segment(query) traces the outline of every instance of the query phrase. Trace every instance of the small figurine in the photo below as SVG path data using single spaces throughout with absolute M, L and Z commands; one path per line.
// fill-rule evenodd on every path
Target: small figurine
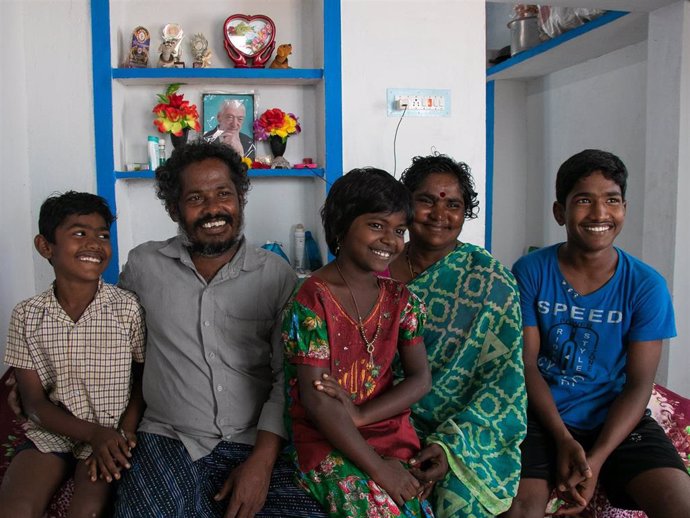
M 148 30 L 142 26 L 137 26 L 132 33 L 131 46 L 129 54 L 128 66 L 131 68 L 146 68 L 148 65 L 149 50 L 150 42 L 150 35 Z
M 190 44 L 193 57 L 193 68 L 210 68 L 212 53 L 208 46 L 208 41 L 203 34 L 199 33 L 192 36 Z
M 181 42 L 184 36 L 184 32 L 179 24 L 166 24 L 162 30 L 162 35 L 163 41 L 159 48 L 160 56 L 158 66 L 167 68 L 174 67 L 184 67 L 184 62 L 181 60 L 180 47 Z
M 277 49 L 276 56 L 268 68 L 277 68 L 286 69 L 291 68 L 288 64 L 288 57 L 292 52 L 292 44 L 280 44 Z

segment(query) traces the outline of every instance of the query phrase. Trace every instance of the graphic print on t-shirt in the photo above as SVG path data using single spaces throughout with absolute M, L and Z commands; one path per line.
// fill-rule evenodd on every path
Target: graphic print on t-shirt
M 560 379 L 560 384 L 575 384 L 583 379 L 580 373 L 585 374 L 590 372 L 596 360 L 596 354 L 599 344 L 599 335 L 589 327 L 570 322 L 563 322 L 550 327 L 548 334 L 548 342 L 549 352 L 548 356 L 539 356 L 540 367 L 544 370 L 557 369 L 564 377 Z

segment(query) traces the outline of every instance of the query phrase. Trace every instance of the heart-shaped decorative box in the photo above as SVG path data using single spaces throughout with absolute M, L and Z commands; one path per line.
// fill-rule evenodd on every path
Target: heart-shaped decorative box
M 262 15 L 251 15 L 235 14 L 225 19 L 224 28 L 225 49 L 237 68 L 263 68 L 273 52 L 275 45 L 275 24 L 269 17 Z

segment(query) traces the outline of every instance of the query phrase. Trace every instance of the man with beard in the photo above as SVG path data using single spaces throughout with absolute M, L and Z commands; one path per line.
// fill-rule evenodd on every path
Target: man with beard
M 115 514 L 118 518 L 150 516 L 182 517 L 325 516 L 315 501 L 305 497 L 292 480 L 293 468 L 278 455 L 285 432 L 282 418 L 284 397 L 282 358 L 278 321 L 282 307 L 295 287 L 295 275 L 287 263 L 276 255 L 248 245 L 242 234 L 243 212 L 250 181 L 238 154 L 227 146 L 199 141 L 175 150 L 170 159 L 156 171 L 157 192 L 171 218 L 179 224 L 179 235 L 162 242 L 149 242 L 132 249 L 120 278 L 120 286 L 137 293 L 145 310 L 148 337 L 143 387 L 147 407 L 138 431 L 138 443 L 134 450 L 131 469 L 124 473 L 118 492 Z

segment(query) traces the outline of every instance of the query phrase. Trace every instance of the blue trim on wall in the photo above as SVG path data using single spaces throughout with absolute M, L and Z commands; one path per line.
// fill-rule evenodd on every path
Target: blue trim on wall
M 112 84 L 111 71 L 111 57 L 109 3 L 102 0 L 91 0 L 92 65 L 93 84 L 94 130 L 97 188 L 98 194 L 107 200 L 113 213 L 117 214 L 115 191 L 113 144 Z M 106 281 L 112 283 L 117 281 L 119 268 L 117 222 L 114 222 L 111 229 L 112 258 L 103 276 Z
M 324 76 L 325 86 L 324 90 L 325 102 L 325 152 L 326 174 L 326 190 L 328 191 L 333 182 L 343 175 L 342 124 L 342 67 L 341 44 L 341 0 L 323 0 L 324 16 Z
M 494 152 L 495 94 L 495 81 L 489 81 L 486 85 L 486 214 L 485 237 L 485 247 L 490 253 L 492 246 L 493 201 L 494 158 Z
M 601 16 L 580 26 L 570 30 L 552 39 L 546 41 L 536 46 L 522 52 L 510 58 L 505 61 L 487 69 L 486 73 L 488 78 L 495 74 L 532 58 L 535 56 L 548 51 L 564 43 L 618 19 L 630 13 L 618 11 L 610 11 L 605 13 Z

